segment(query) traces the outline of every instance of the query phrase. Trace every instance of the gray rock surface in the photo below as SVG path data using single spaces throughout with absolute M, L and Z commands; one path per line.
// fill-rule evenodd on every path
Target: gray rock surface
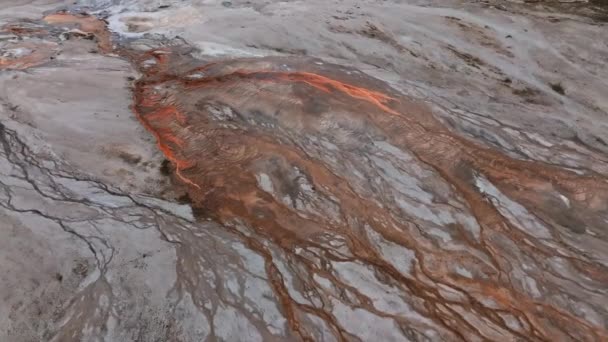
M 391 1 L 153 0 L 1 0 L 0 11 L 0 341 L 273 341 L 278 340 L 483 341 L 605 341 L 608 337 L 608 35 L 602 1 L 563 3 L 555 2 L 432 0 Z

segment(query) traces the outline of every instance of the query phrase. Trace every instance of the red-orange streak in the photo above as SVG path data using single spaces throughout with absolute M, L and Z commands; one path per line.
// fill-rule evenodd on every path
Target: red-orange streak
M 389 101 L 397 101 L 396 99 L 382 93 L 364 88 L 355 86 L 313 73 L 307 72 L 286 72 L 264 71 L 249 71 L 241 70 L 225 76 L 234 76 L 246 78 L 252 78 L 256 76 L 274 76 L 267 78 L 261 78 L 257 81 L 268 81 L 270 82 L 280 80 L 285 81 L 305 83 L 315 88 L 328 93 L 333 89 L 340 91 L 352 97 L 372 104 L 378 107 L 384 111 L 394 115 L 403 115 L 385 104 Z M 203 78 L 202 82 L 208 81 Z M 198 83 L 194 80 L 193 84 Z
M 258 72 L 240 71 L 236 71 L 230 75 L 249 78 L 257 76 L 275 76 L 271 78 L 262 78 L 257 80 L 262 81 L 278 81 L 301 82 L 309 85 L 324 92 L 330 92 L 333 90 L 337 90 L 346 94 L 351 97 L 370 103 L 376 106 L 386 112 L 395 115 L 402 115 L 389 107 L 385 103 L 395 99 L 385 94 L 364 88 L 358 87 L 325 77 L 317 74 L 306 72 L 297 72 L 291 73 L 267 71 Z M 181 180 L 200 189 L 200 186 L 182 175 L 180 171 L 186 168 L 193 166 L 192 162 L 185 160 L 181 160 L 176 157 L 173 151 L 164 141 L 171 142 L 178 146 L 183 146 L 184 141 L 169 132 L 163 132 L 156 130 L 144 119 L 138 113 L 138 117 L 145 127 L 156 136 L 159 148 L 164 153 L 166 157 L 176 165 L 176 173 Z M 168 117 L 175 116 L 178 121 L 186 121 L 185 116 L 173 107 L 161 108 L 146 116 L 150 120 L 161 120 Z M 160 97 L 150 92 L 150 98 L 144 97 L 140 103 L 146 106 L 153 107 Z M 145 89 L 143 93 L 148 93 Z M 209 80 L 201 80 L 204 82 Z M 195 84 L 199 82 L 192 82 Z
M 384 104 L 390 100 L 396 100 L 382 93 L 355 86 L 331 79 L 317 74 L 305 72 L 296 72 L 294 73 L 277 73 L 282 77 L 288 80 L 303 82 L 323 91 L 328 92 L 333 88 L 347 94 L 352 97 L 374 104 L 385 111 L 397 115 L 401 115 Z
M 184 145 L 184 140 L 174 135 L 169 131 L 159 131 L 159 135 L 165 140 L 169 142 L 171 142 L 179 147 L 183 147 Z
M 146 107 L 153 107 L 160 101 L 162 97 L 158 94 L 157 94 L 152 91 L 145 91 L 143 94 L 144 98 L 139 102 L 139 105 Z
M 176 165 L 176 171 L 175 173 L 178 178 L 185 183 L 193 186 L 197 188 L 197 189 L 201 189 L 199 185 L 195 183 L 186 177 L 181 173 L 182 170 L 193 166 L 193 163 L 189 161 L 180 159 L 178 158 L 170 147 L 170 146 L 164 143 L 165 140 L 171 140 L 166 138 L 167 136 L 171 137 L 173 135 L 162 135 L 150 125 L 148 121 L 136 110 L 135 112 L 138 119 L 142 124 L 156 139 L 158 148 L 165 156 L 171 162 Z
M 167 107 L 161 108 L 157 110 L 152 113 L 146 115 L 146 118 L 151 121 L 156 121 L 164 119 L 173 119 L 177 120 L 180 124 L 184 125 L 187 120 L 186 116 L 175 108 L 176 107 L 170 106 L 172 107 Z

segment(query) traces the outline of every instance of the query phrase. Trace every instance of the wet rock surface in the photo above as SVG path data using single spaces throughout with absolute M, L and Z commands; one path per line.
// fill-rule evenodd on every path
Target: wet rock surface
M 0 13 L 0 249 L 1 339 L 13 341 L 246 341 L 299 340 L 330 341 L 379 339 L 383 341 L 531 340 L 598 341 L 608 339 L 608 144 L 605 24 L 595 10 L 544 3 L 433 1 L 390 2 L 122 1 L 45 2 L 12 0 Z

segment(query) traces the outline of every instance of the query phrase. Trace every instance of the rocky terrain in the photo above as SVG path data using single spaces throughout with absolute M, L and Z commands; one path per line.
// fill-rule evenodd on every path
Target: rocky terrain
M 0 9 L 0 341 L 608 341 L 608 5 L 605 1 L 321 0 L 292 1 L 138 0 L 1 0 Z

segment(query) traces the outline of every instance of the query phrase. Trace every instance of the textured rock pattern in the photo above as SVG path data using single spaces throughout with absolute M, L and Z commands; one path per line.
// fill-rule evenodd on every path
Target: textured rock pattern
M 0 249 L 1 339 L 15 341 L 266 341 L 281 340 L 482 341 L 602 341 L 608 339 L 608 240 L 607 73 L 601 61 L 608 53 L 604 24 L 597 17 L 541 5 L 410 2 L 329 2 L 258 2 L 85 2 L 61 12 L 58 3 L 14 1 L 1 13 L 0 74 Z

